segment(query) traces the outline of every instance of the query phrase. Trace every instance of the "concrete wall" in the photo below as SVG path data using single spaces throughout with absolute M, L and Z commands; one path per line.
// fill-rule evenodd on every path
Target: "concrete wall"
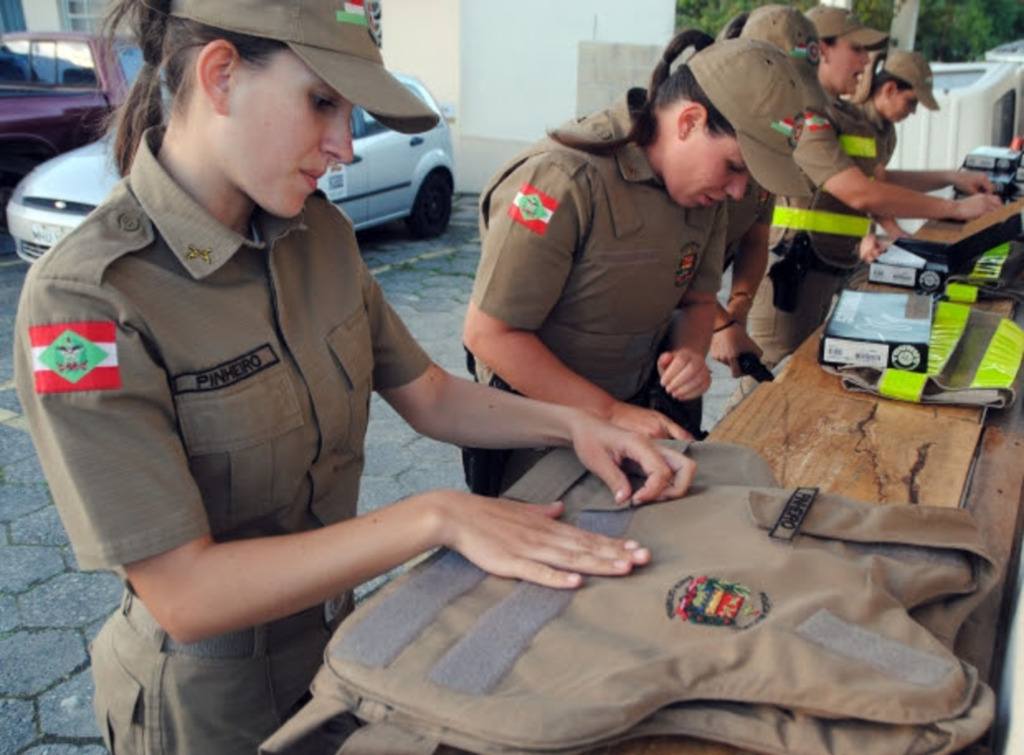
M 26 29 L 33 31 L 55 31 L 61 29 L 60 15 L 57 0 L 32 0 L 28 2 L 22 1 L 22 6 L 26 24 Z
M 620 100 L 626 90 L 632 86 L 647 87 L 652 70 L 659 60 L 664 44 L 645 45 L 608 43 L 585 41 L 578 44 L 578 70 L 576 115 L 580 116 L 603 109 Z
M 459 189 L 477 192 L 504 161 L 524 146 L 541 137 L 548 128 L 554 127 L 577 115 L 579 46 L 583 42 L 602 42 L 664 46 L 674 33 L 675 3 L 670 0 L 634 0 L 625 4 L 617 0 L 562 0 L 557 3 L 529 0 L 511 4 L 494 0 L 462 0 L 459 15 L 459 97 L 456 121 L 457 165 Z

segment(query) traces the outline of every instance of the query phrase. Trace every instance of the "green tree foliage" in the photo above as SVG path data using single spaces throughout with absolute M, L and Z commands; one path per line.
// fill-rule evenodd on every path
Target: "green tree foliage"
M 958 61 L 982 59 L 986 51 L 1002 43 L 1024 38 L 1024 3 L 1019 0 L 921 0 L 914 47 L 932 61 Z M 715 35 L 734 14 L 766 4 L 764 0 L 677 0 L 676 28 L 694 27 Z M 853 9 L 866 25 L 883 30 L 890 28 L 897 0 L 854 0 Z M 796 0 L 790 4 L 804 11 L 818 3 L 811 0 Z

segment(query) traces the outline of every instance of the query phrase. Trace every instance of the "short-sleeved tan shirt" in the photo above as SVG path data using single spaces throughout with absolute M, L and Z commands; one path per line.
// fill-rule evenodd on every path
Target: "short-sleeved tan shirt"
M 42 465 L 81 567 L 115 567 L 164 552 L 210 532 L 219 541 L 296 531 L 355 516 L 371 390 L 405 385 L 423 373 L 430 362 L 388 304 L 361 260 L 351 224 L 327 201 L 311 196 L 298 218 L 287 220 L 259 211 L 254 216 L 255 243 L 221 225 L 179 187 L 155 159 L 162 133 L 150 131 L 138 153 L 130 175 L 86 221 L 32 267 L 24 286 L 16 323 L 15 370 L 17 388 Z
M 854 166 L 872 178 L 879 158 L 874 129 L 854 105 L 838 98 L 829 103 L 827 117 L 808 112 L 797 146 L 794 151 L 794 159 L 812 184 L 813 193 L 810 198 L 794 197 L 777 197 L 777 207 L 813 210 L 819 214 L 829 213 L 844 219 L 851 219 L 868 230 L 867 215 L 850 207 L 823 188 L 829 179 Z M 859 263 L 857 249 L 859 241 L 864 234 L 844 234 L 812 230 L 810 235 L 814 252 L 826 263 L 843 268 L 850 268 Z M 770 242 L 772 246 L 783 240 L 791 239 L 797 230 L 774 226 Z
M 640 148 L 630 143 L 607 158 L 565 147 L 547 138 L 510 160 L 486 186 L 480 199 L 482 248 L 472 299 L 484 312 L 518 329 L 532 331 L 570 369 L 624 401 L 639 390 L 653 366 L 673 313 L 688 290 L 716 294 L 721 283 L 725 230 L 725 206 L 685 209 L 671 199 Z M 631 123 L 625 103 L 559 129 L 595 140 L 610 140 L 627 134 Z M 478 376 L 485 381 L 492 374 L 486 365 L 478 363 Z

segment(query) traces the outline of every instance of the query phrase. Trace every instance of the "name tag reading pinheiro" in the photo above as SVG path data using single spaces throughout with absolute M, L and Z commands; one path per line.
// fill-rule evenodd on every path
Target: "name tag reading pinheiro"
M 798 532 L 810 509 L 813 505 L 819 492 L 819 488 L 800 487 L 795 489 L 783 508 L 769 533 L 770 537 L 777 540 L 792 541 Z

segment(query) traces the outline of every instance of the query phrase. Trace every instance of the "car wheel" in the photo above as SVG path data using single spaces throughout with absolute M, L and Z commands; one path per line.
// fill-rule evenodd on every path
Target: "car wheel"
M 450 180 L 445 174 L 436 171 L 427 175 L 420 187 L 413 204 L 410 215 L 405 219 L 406 224 L 412 234 L 419 238 L 429 238 L 438 236 L 446 230 L 450 219 L 452 206 L 452 186 Z

